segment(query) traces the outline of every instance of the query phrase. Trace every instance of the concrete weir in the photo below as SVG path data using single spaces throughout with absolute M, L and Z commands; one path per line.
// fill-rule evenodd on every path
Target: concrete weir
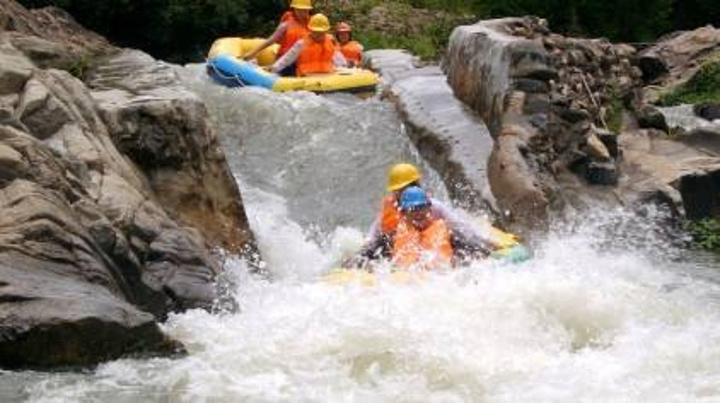
M 488 185 L 486 172 L 488 160 L 493 146 L 493 141 L 487 128 L 477 115 L 472 112 L 454 96 L 445 76 L 438 66 L 420 67 L 416 57 L 402 50 L 376 50 L 367 52 L 371 68 L 380 73 L 383 81 L 385 94 L 394 101 L 409 130 L 409 135 L 420 153 L 438 173 L 445 183 L 451 198 L 463 207 L 473 211 L 489 210 L 494 204 L 494 199 Z

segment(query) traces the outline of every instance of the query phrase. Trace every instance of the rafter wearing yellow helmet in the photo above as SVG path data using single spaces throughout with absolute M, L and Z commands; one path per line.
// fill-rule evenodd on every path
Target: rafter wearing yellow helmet
M 263 50 L 271 45 L 276 43 L 280 45 L 277 53 L 276 60 L 280 58 L 288 52 L 292 46 L 308 34 L 310 31 L 307 26 L 310 18 L 310 11 L 313 9 L 311 0 L 293 0 L 290 6 L 291 10 L 284 13 L 278 26 L 273 34 L 266 40 L 254 49 L 243 56 L 243 60 L 252 60 Z M 295 75 L 295 65 L 290 65 L 278 74 L 285 76 L 290 76 Z
M 304 76 L 330 74 L 335 72 L 337 67 L 347 67 L 347 61 L 337 47 L 333 38 L 328 32 L 330 29 L 330 23 L 327 17 L 322 14 L 315 14 L 310 20 L 308 26 L 310 33 L 301 40 L 296 43 L 284 56 L 275 62 L 272 69 L 275 72 L 279 72 L 296 62 L 296 76 Z

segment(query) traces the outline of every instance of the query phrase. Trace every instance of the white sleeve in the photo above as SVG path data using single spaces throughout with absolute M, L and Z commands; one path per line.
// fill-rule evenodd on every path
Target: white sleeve
M 480 244 L 485 244 L 491 241 L 489 234 L 486 237 L 480 230 L 480 225 L 473 225 L 473 223 L 467 220 L 462 218 L 457 214 L 453 212 L 451 208 L 436 199 L 431 198 L 431 207 L 434 217 L 444 219 L 450 230 L 457 233 L 468 241 Z
M 334 67 L 347 67 L 348 64 L 346 59 L 343 54 L 339 51 L 335 51 L 333 55 L 333 59 L 332 59 Z
M 296 62 L 302 48 L 302 39 L 300 39 L 278 60 L 273 64 L 272 69 L 273 73 L 278 73 L 289 66 Z

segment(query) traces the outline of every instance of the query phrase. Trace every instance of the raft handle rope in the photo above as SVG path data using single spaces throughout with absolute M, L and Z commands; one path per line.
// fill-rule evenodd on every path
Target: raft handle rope
M 245 87 L 246 85 L 242 80 L 240 73 L 239 73 L 235 75 L 227 75 L 225 74 L 215 66 L 215 64 L 210 61 L 206 61 L 206 65 L 210 66 L 217 75 L 226 80 L 232 80 L 236 81 L 239 85 L 239 87 Z

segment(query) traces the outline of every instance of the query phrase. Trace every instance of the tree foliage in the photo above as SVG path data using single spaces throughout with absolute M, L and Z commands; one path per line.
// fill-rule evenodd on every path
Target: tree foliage
M 267 24 L 276 18 L 281 10 L 281 3 L 265 0 L 67 0 L 19 0 L 27 7 L 57 6 L 64 9 L 74 16 L 82 25 L 105 36 L 112 42 L 118 45 L 142 49 L 162 59 L 176 61 L 202 60 L 211 43 L 215 38 L 223 36 L 238 36 L 250 32 L 263 33 L 270 29 Z
M 253 36 L 269 34 L 289 0 L 18 0 L 23 4 L 30 7 L 53 5 L 66 9 L 83 25 L 102 34 L 116 44 L 143 49 L 157 57 L 173 61 L 201 60 L 213 39 L 222 36 Z M 639 42 L 650 41 L 667 32 L 680 29 L 692 29 L 705 24 L 720 22 L 720 8 L 715 0 L 449 0 L 354 0 L 373 4 L 402 3 L 415 7 L 436 9 L 465 14 L 470 13 L 480 18 L 508 16 L 537 15 L 548 19 L 553 30 L 557 32 L 589 36 L 602 36 L 616 41 Z M 348 0 L 325 1 L 329 5 L 323 11 L 333 16 L 332 5 Z M 384 32 L 377 32 L 378 37 Z

